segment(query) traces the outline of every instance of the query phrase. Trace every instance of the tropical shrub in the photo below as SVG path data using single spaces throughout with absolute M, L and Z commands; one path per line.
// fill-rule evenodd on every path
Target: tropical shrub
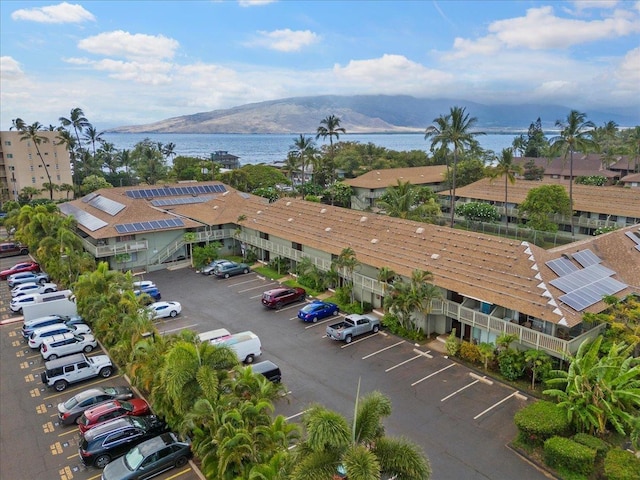
M 572 437 L 574 441 L 590 448 L 596 451 L 596 458 L 600 459 L 604 458 L 610 447 L 606 442 L 598 438 L 588 434 L 584 433 L 578 433 Z
M 553 468 L 560 469 L 566 469 L 570 471 L 589 475 L 594 471 L 595 463 L 596 451 L 586 446 L 564 437 L 555 436 L 545 441 L 544 446 L 544 457 L 545 463 Z
M 514 421 L 519 431 L 519 439 L 525 443 L 534 446 L 540 446 L 548 439 L 554 436 L 568 435 L 571 431 L 571 425 L 563 411 L 559 408 L 554 403 L 546 401 L 538 401 L 522 409 L 515 414 Z
M 501 352 L 498 356 L 498 363 L 501 374 L 508 380 L 513 381 L 523 377 L 525 369 L 525 364 L 524 355 L 519 351 L 512 349 L 508 349 Z
M 640 460 L 631 452 L 620 449 L 611 449 L 607 454 L 604 461 L 604 472 L 607 480 L 636 480 L 639 478 L 640 466 Z
M 472 363 L 482 363 L 482 356 L 478 347 L 478 346 L 470 342 L 463 341 L 460 347 L 458 354 L 460 357 L 462 359 Z
M 454 328 L 451 332 L 448 338 L 447 338 L 445 346 L 447 351 L 450 356 L 457 356 L 460 348 L 460 345 L 456 336 L 456 329 Z

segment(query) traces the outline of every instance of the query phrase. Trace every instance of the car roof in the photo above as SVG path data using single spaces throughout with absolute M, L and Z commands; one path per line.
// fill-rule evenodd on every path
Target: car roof
M 45 363 L 45 369 L 52 369 L 86 360 L 86 356 L 82 353 L 78 353 L 53 360 L 50 360 Z M 89 390 L 76 394 L 76 398 L 86 398 L 90 395 L 80 397 Z
M 39 328 L 34 329 L 32 333 L 39 335 L 53 331 L 63 327 L 66 328 L 71 328 L 65 324 L 61 322 L 62 323 L 57 323 Z M 24 297 L 19 297 L 22 298 Z
M 67 333 L 58 334 L 54 335 L 49 338 L 43 340 L 43 343 L 47 343 L 48 344 L 67 339 L 72 338 L 76 335 L 74 332 L 65 332 Z
M 109 400 L 90 408 L 85 411 L 85 416 L 98 415 L 104 412 L 107 412 L 119 406 L 121 401 L 115 399 L 113 400 Z
M 166 446 L 177 442 L 177 439 L 173 433 L 168 432 L 158 436 L 141 443 L 137 447 L 141 454 L 145 457 L 157 451 Z

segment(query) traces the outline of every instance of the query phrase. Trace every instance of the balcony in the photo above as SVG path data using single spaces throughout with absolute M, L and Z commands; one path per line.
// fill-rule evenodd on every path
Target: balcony
M 146 250 L 148 249 L 148 244 L 147 240 L 137 240 L 126 242 L 120 242 L 115 244 L 103 245 L 96 245 L 83 238 L 82 240 L 83 248 L 90 253 L 96 258 L 101 258 L 113 256 L 119 254 L 136 252 Z

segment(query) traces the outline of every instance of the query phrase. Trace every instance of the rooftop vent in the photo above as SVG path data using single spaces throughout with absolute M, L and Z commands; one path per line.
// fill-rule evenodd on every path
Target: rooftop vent
M 289 217 L 287 221 L 289 222 L 292 222 L 293 220 L 293 218 L 291 217 L 290 218 Z
M 326 214 L 327 210 L 326 208 L 322 208 L 320 211 L 320 213 L 324 214 L 325 212 Z
M 368 217 L 364 216 L 363 215 L 360 219 L 361 224 L 362 223 L 367 221 L 368 219 Z
M 419 234 L 420 234 L 424 233 L 425 229 L 422 227 L 420 227 L 416 229 L 416 233 Z
M 218 209 L 218 206 L 216 205 L 214 206 L 213 207 L 214 210 Z
M 436 260 L 440 258 L 440 255 L 436 253 L 435 253 L 431 255 L 431 259 Z
M 374 237 L 371 241 L 372 244 L 377 244 L 379 240 L 375 238 Z
M 332 230 L 331 227 L 326 227 L 325 230 L 325 232 L 330 232 Z
M 286 201 L 286 206 L 290 206 L 291 204 L 291 203 L 289 200 L 287 203 Z
M 259 210 L 256 212 L 259 216 L 262 212 L 262 210 Z

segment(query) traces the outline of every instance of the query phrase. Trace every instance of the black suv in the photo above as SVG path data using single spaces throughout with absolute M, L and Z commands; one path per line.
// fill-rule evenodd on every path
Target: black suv
M 132 448 L 142 442 L 168 431 L 168 426 L 154 414 L 146 416 L 127 416 L 112 420 L 96 426 L 81 434 L 79 445 L 79 454 L 82 461 L 85 465 L 103 468 L 113 459 L 126 453 Z

